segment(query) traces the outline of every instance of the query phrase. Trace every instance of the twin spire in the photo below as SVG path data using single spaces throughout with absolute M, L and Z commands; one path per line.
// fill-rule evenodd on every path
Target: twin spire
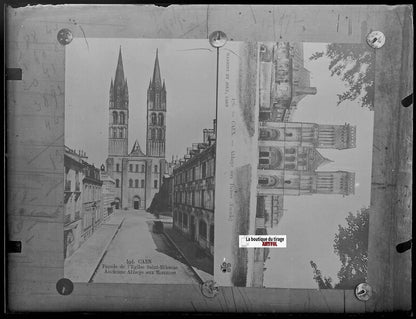
M 149 88 L 153 87 L 157 88 L 161 88 L 165 89 L 165 82 L 163 79 L 163 86 L 162 83 L 161 77 L 160 70 L 158 55 L 158 48 L 156 51 L 156 55 L 153 73 L 153 76 L 150 80 L 149 84 Z
M 110 91 L 110 100 L 115 102 L 115 107 L 123 107 L 126 101 L 128 105 L 128 87 L 127 80 L 124 75 L 123 61 L 122 60 L 121 46 L 120 45 L 118 59 L 114 82 L 111 78 Z M 121 101 L 119 100 L 119 96 L 123 100 Z

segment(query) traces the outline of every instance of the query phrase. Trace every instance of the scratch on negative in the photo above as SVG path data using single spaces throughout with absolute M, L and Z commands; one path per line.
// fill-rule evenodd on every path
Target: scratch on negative
M 27 243 L 33 239 L 34 237 L 34 235 L 32 235 L 32 236 L 24 241 Z
M 338 13 L 337 27 L 337 33 L 339 30 L 339 22 L 340 16 Z
M 209 36 L 209 26 L 208 22 L 209 18 L 209 5 L 207 5 L 206 20 L 206 35 L 208 39 Z
M 82 32 L 88 49 L 89 51 L 89 45 L 84 31 L 81 25 L 79 25 L 80 28 Z
M 257 23 L 256 20 L 256 19 L 253 9 L 251 5 L 249 5 L 249 7 L 251 11 L 253 19 L 255 24 Z
M 51 188 L 50 188 L 46 194 L 46 196 L 48 196 L 52 190 L 62 183 L 64 182 L 62 181 L 60 181 L 56 184 Z
M 199 25 L 196 25 L 194 26 L 181 35 L 181 37 L 185 36 L 186 35 L 190 32 L 197 28 Z
M 41 151 L 26 163 L 30 164 L 32 162 L 44 152 L 50 147 L 58 140 L 63 137 L 63 134 L 61 135 L 55 139 L 52 143 L 49 144 Z

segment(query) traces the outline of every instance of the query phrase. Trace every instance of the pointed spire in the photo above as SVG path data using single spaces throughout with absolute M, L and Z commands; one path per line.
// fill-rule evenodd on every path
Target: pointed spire
M 114 80 L 114 84 L 116 87 L 123 84 L 125 78 L 124 75 L 123 63 L 122 58 L 121 47 L 120 45 L 119 52 L 118 61 L 117 65 L 115 78 Z
M 160 87 L 161 87 L 161 79 L 159 63 L 158 56 L 158 48 L 156 51 L 156 56 L 155 60 L 153 76 L 152 81 L 155 86 Z

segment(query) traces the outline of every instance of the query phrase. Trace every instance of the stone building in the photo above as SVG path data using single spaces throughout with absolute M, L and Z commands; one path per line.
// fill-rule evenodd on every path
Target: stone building
M 161 78 L 158 54 L 157 50 L 154 66 L 153 76 L 150 81 L 147 91 L 147 127 L 145 132 L 146 136 L 146 154 L 142 151 L 138 141 L 134 142 L 130 152 L 128 152 L 129 106 L 129 99 L 127 79 L 125 78 L 121 50 L 120 48 L 115 76 L 111 81 L 110 89 L 109 118 L 108 155 L 106 165 L 108 176 L 115 180 L 115 209 L 144 209 L 148 208 L 154 196 L 159 191 L 166 169 L 165 151 L 166 135 L 166 88 L 165 83 Z
M 258 190 L 259 195 L 298 195 L 321 194 L 338 194 L 346 196 L 354 193 L 355 179 L 355 173 L 340 171 L 329 172 L 316 171 L 319 167 L 331 161 L 320 154 L 317 148 L 336 149 L 340 150 L 354 148 L 356 144 L 356 128 L 348 124 L 340 125 L 320 125 L 313 123 L 267 122 L 260 125 L 259 141 Z
M 65 146 L 64 163 L 64 182 L 65 186 L 64 191 L 64 256 L 66 258 L 73 254 L 93 233 L 100 225 L 105 217 L 102 211 L 102 186 L 103 182 L 100 179 L 100 173 L 99 169 L 85 161 L 87 158 L 83 151 L 75 151 Z
M 203 142 L 193 144 L 192 147 L 188 148 L 188 152 L 185 156 L 173 170 L 173 185 L 174 190 L 173 201 L 173 227 L 193 241 L 194 241 L 212 257 L 214 253 L 214 214 L 215 192 L 215 120 L 214 122 L 214 129 L 205 129 L 203 132 Z
M 260 121 L 290 121 L 294 110 L 296 110 L 298 104 L 306 95 L 314 95 L 318 92 L 315 87 L 310 87 L 310 73 L 304 66 L 303 45 L 300 43 L 284 42 L 270 43 L 266 42 L 260 44 L 260 60 L 259 105 L 260 109 L 259 118 Z
M 100 173 L 100 179 L 103 183 L 102 188 L 102 210 L 103 218 L 105 219 L 109 216 L 114 212 L 115 198 L 115 182 L 112 178 L 108 176 L 107 172 L 105 171 L 105 167 L 106 166 L 102 165 Z
M 83 161 L 84 169 L 84 177 L 82 181 L 82 218 L 83 230 L 81 235 L 83 241 L 90 237 L 99 227 L 103 221 L 102 202 L 102 185 L 103 183 L 100 179 L 100 169 L 96 168 L 95 166 Z
M 79 151 L 77 152 L 65 146 L 64 161 L 64 167 L 65 171 L 64 176 L 64 257 L 66 258 L 73 254 L 74 251 L 81 245 L 82 241 L 83 226 L 82 221 L 82 190 L 81 183 L 84 177 L 84 168 L 83 161 L 84 155 Z

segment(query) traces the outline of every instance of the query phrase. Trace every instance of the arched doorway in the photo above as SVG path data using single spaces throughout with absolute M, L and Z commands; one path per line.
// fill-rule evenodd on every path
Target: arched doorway
M 134 196 L 133 201 L 133 207 L 135 210 L 139 210 L 141 206 L 141 200 L 139 196 Z
M 120 209 L 120 199 L 119 198 L 115 198 L 115 209 Z

